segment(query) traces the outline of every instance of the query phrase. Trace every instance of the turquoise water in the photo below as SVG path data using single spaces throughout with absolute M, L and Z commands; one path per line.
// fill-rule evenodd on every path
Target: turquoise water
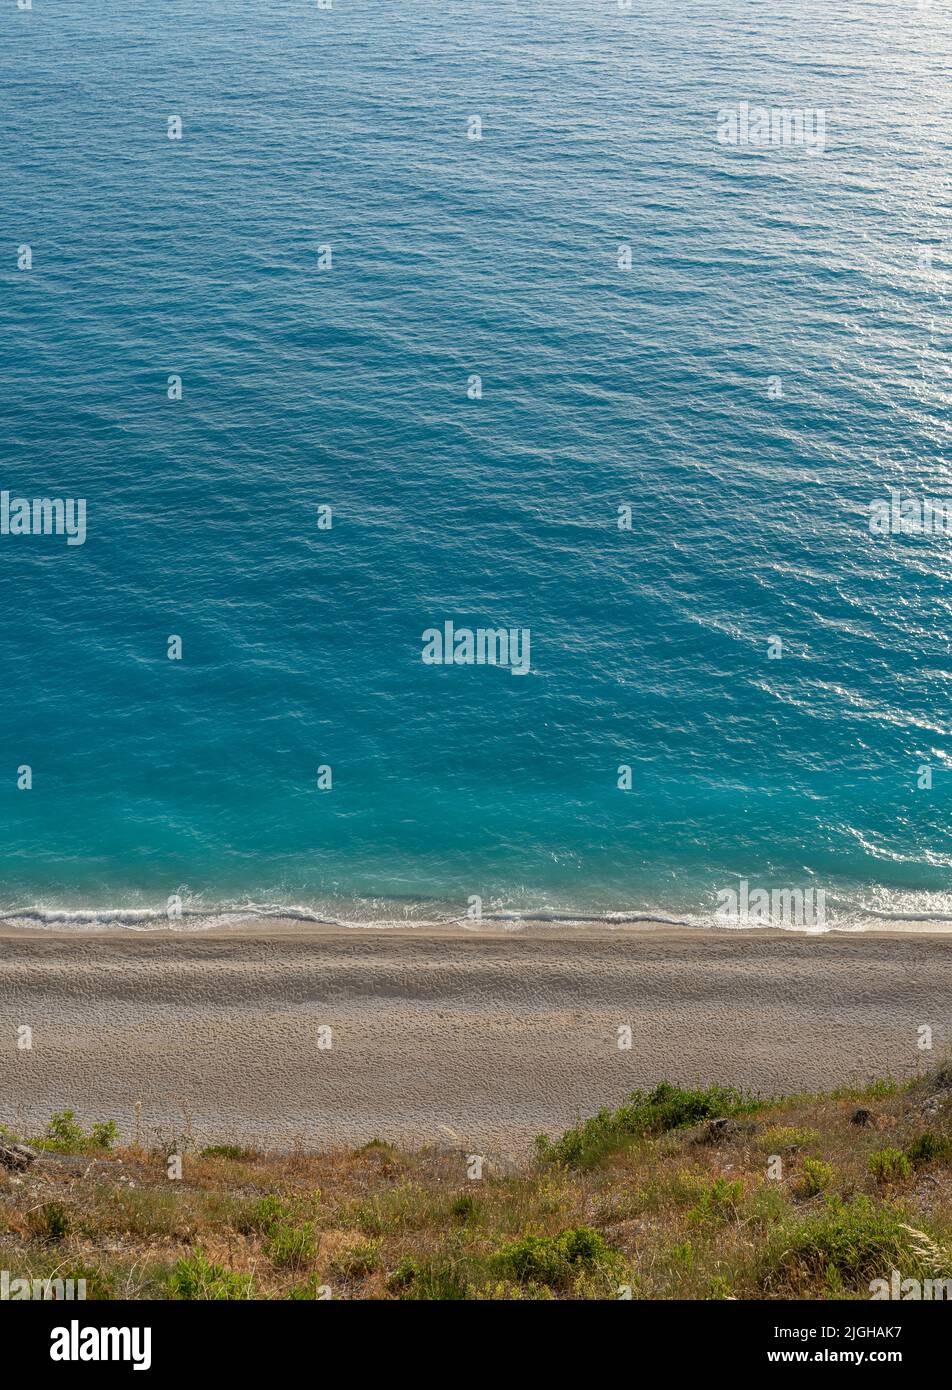
M 206 0 L 35 4 L 0 18 L 5 167 L 0 293 L 2 487 L 17 496 L 86 499 L 86 544 L 55 535 L 0 535 L 0 906 L 22 920 L 49 920 L 48 911 L 161 910 L 172 893 L 203 914 L 233 904 L 288 905 L 354 920 L 455 915 L 477 894 L 488 911 L 657 912 L 702 921 L 730 883 L 822 884 L 844 925 L 950 913 L 950 541 L 946 535 L 870 535 L 869 504 L 895 487 L 922 497 L 952 495 L 949 443 L 950 17 L 948 5 L 679 3 L 404 3 Z M 423 664 L 422 633 L 445 623 L 531 630 L 531 671 Z M 826 111 L 826 149 L 719 145 L 717 111 L 740 102 Z M 169 636 L 182 637 L 182 661 L 167 659 Z

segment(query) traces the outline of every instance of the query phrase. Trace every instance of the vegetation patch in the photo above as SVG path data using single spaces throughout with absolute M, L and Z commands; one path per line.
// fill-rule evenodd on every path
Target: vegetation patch
M 175 1299 L 221 1301 L 254 1298 L 254 1276 L 240 1274 L 208 1260 L 200 1250 L 196 1250 L 192 1256 L 179 1259 L 168 1274 L 165 1286 L 168 1298 Z
M 808 1157 L 804 1159 L 799 1180 L 796 1186 L 796 1195 L 801 1198 L 808 1199 L 826 1191 L 831 1187 L 835 1176 L 835 1171 L 832 1165 L 821 1160 Z
M 786 1223 L 774 1232 L 760 1266 L 759 1281 L 762 1291 L 789 1296 L 802 1295 L 805 1288 L 868 1294 L 870 1282 L 899 1268 L 905 1277 L 948 1276 L 952 1261 L 941 1271 L 934 1266 L 946 1262 L 937 1241 L 933 1253 L 924 1253 L 922 1238 L 932 1242 L 933 1236 L 910 1227 L 907 1213 L 892 1204 L 877 1204 L 864 1194 L 847 1203 L 835 1197 L 827 1198 L 824 1210 L 797 1223 Z
M 616 1268 L 616 1256 L 600 1233 L 587 1226 L 564 1231 L 555 1236 L 527 1235 L 500 1248 L 491 1261 L 493 1272 L 517 1282 L 562 1287 L 581 1271 L 599 1268 L 607 1271 Z
M 659 1134 L 697 1124 L 703 1120 L 753 1112 L 763 1104 L 748 1093 L 730 1087 L 716 1086 L 705 1089 L 686 1089 L 664 1082 L 650 1091 L 634 1091 L 625 1105 L 614 1111 L 604 1109 L 588 1120 L 581 1122 L 554 1141 L 543 1135 L 535 1140 L 540 1161 L 561 1163 L 573 1167 L 589 1167 L 613 1151 L 640 1137 Z
M 904 1151 L 913 1169 L 924 1168 L 936 1163 L 948 1163 L 952 1157 L 952 1139 L 927 1131 L 916 1136 Z
M 888 1147 L 876 1151 L 871 1154 L 868 1161 L 870 1171 L 880 1183 L 891 1184 L 899 1182 L 909 1176 L 912 1170 L 912 1164 L 909 1157 L 901 1150 Z
M 67 1154 L 81 1154 L 102 1152 L 110 1150 L 119 1134 L 115 1121 L 97 1122 L 92 1125 L 88 1134 L 76 1120 L 74 1110 L 67 1109 L 52 1114 L 45 1135 L 30 1141 L 31 1147 L 43 1151 Z
M 200 1152 L 200 1158 L 220 1158 L 235 1162 L 251 1162 L 260 1157 L 257 1151 L 237 1145 L 222 1144 L 203 1148 Z
M 263 1154 L 237 1143 L 182 1150 L 181 1178 L 170 1177 L 167 1145 L 119 1147 L 112 1126 L 79 1125 L 72 1110 L 52 1115 L 36 1154 L 0 1167 L 0 1266 L 28 1279 L 85 1278 L 87 1298 L 230 1300 L 257 1299 L 539 1300 L 869 1298 L 874 1278 L 952 1279 L 952 1088 L 942 1067 L 905 1085 L 891 1082 L 830 1093 L 758 1100 L 735 1088 L 688 1089 L 668 1084 L 635 1093 L 617 1110 L 606 1109 L 539 1146 L 539 1157 L 468 1179 L 465 1154 L 428 1149 L 406 1152 L 383 1142 L 323 1153 Z
M 766 1153 L 775 1153 L 794 1152 L 817 1145 L 821 1139 L 818 1129 L 786 1125 L 770 1126 L 755 1138 L 755 1143 L 757 1148 Z

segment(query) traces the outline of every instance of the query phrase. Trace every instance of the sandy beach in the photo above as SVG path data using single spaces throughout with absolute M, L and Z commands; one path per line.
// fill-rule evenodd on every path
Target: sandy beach
M 375 1136 L 517 1156 L 539 1131 L 556 1132 L 603 1105 L 618 1104 L 630 1090 L 665 1078 L 684 1083 L 730 1082 L 766 1093 L 838 1086 L 888 1073 L 902 1078 L 931 1063 L 952 1038 L 952 938 L 945 936 L 820 936 L 656 930 L 444 933 L 312 930 L 295 923 L 204 934 L 61 935 L 15 930 L 0 935 L 0 1120 L 26 1134 L 39 1131 L 54 1109 L 72 1107 L 84 1121 L 113 1119 L 130 1136 L 139 1100 L 143 1138 L 174 1137 L 187 1128 L 197 1142 L 246 1141 L 272 1149 L 358 1144 Z M 918 1027 L 933 1029 L 934 1053 L 917 1050 Z M 32 1049 L 16 1048 L 17 1028 L 32 1028 Z M 632 1050 L 619 1050 L 618 1028 L 632 1026 Z

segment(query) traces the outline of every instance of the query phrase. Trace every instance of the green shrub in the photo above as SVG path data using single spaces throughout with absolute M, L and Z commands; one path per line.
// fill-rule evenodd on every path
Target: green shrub
M 905 1152 L 913 1168 L 917 1169 L 938 1161 L 948 1160 L 952 1154 L 952 1141 L 945 1137 L 926 1131 L 916 1137 L 907 1147 Z
M 165 1288 L 169 1298 L 184 1300 L 229 1301 L 251 1299 L 254 1295 L 254 1280 L 252 1275 L 239 1274 L 207 1260 L 201 1250 L 196 1250 L 192 1256 L 180 1258 L 175 1264 L 166 1279 Z
M 768 1153 L 798 1150 L 817 1144 L 821 1137 L 816 1129 L 788 1126 L 771 1126 L 756 1138 L 755 1143 L 757 1148 Z
M 698 1223 L 720 1220 L 733 1214 L 743 1194 L 743 1184 L 738 1181 L 731 1182 L 719 1175 L 712 1183 L 701 1188 L 698 1201 L 688 1214 L 689 1220 Z
M 313 1223 L 305 1222 L 299 1225 L 294 1225 L 288 1222 L 279 1222 L 270 1228 L 266 1252 L 274 1265 L 284 1268 L 297 1269 L 313 1260 L 317 1248 Z
M 40 1143 L 49 1149 L 65 1153 L 74 1153 L 84 1149 L 87 1139 L 81 1127 L 75 1120 L 75 1111 L 67 1109 L 59 1112 L 54 1112 L 48 1124 L 46 1134 Z
M 389 1292 L 401 1293 L 408 1289 L 421 1275 L 421 1266 L 418 1260 L 407 1255 L 387 1277 L 385 1283 Z
M 110 1149 L 118 1136 L 118 1128 L 115 1121 L 110 1120 L 105 1122 L 96 1122 L 91 1126 L 90 1137 L 90 1143 L 92 1147 L 106 1150 Z
M 233 1145 L 217 1145 L 203 1148 L 198 1155 L 203 1158 L 222 1158 L 238 1162 L 250 1162 L 259 1157 L 257 1151 Z
M 331 1274 L 339 1278 L 348 1279 L 363 1278 L 375 1269 L 378 1262 L 379 1242 L 368 1239 L 338 1253 L 333 1260 L 330 1267 Z
M 509 1278 L 521 1283 L 536 1283 L 551 1286 L 563 1286 L 579 1271 L 613 1267 L 617 1262 L 617 1258 L 600 1233 L 586 1226 L 564 1231 L 555 1236 L 527 1235 L 500 1248 L 491 1259 L 493 1271 L 503 1278 Z
M 291 1209 L 286 1202 L 274 1195 L 268 1195 L 257 1199 L 243 1207 L 236 1216 L 234 1224 L 236 1229 L 243 1234 L 271 1233 L 282 1223 L 288 1222 L 292 1217 Z
M 442 1257 L 422 1263 L 409 1256 L 402 1261 L 387 1279 L 387 1289 L 405 1300 L 460 1301 L 469 1297 L 470 1287 L 462 1262 Z
M 71 1222 L 69 1212 L 60 1202 L 52 1201 L 30 1211 L 27 1216 L 27 1223 L 32 1233 L 38 1237 L 57 1241 L 67 1237 L 71 1228 Z
M 796 1195 L 803 1198 L 809 1198 L 817 1195 L 827 1190 L 831 1185 L 835 1176 L 835 1171 L 832 1165 L 823 1161 L 807 1157 L 803 1162 L 800 1178 L 795 1188 Z
M 799 1292 L 805 1284 L 868 1294 L 870 1280 L 888 1275 L 895 1267 L 908 1276 L 933 1277 L 935 1263 L 922 1254 L 921 1239 L 906 1223 L 906 1214 L 890 1204 L 875 1202 L 862 1194 L 846 1204 L 837 1197 L 827 1196 L 823 1210 L 798 1222 L 777 1224 L 758 1263 L 757 1280 L 764 1292 L 788 1294 Z
M 614 1111 L 605 1109 L 566 1132 L 555 1143 L 542 1134 L 536 1140 L 537 1153 L 541 1161 L 565 1163 L 570 1166 L 589 1166 L 608 1153 L 635 1138 L 657 1134 L 695 1124 L 705 1119 L 726 1116 L 756 1109 L 760 1103 L 748 1094 L 731 1087 L 714 1086 L 703 1090 L 684 1089 L 663 1081 L 650 1092 L 634 1091 L 625 1105 Z
M 80 1154 L 110 1148 L 118 1135 L 118 1129 L 115 1121 L 96 1122 L 92 1126 L 88 1136 L 77 1121 L 73 1110 L 67 1109 L 51 1115 L 45 1135 L 32 1141 L 34 1146 L 46 1151 L 68 1154 Z
M 456 1219 L 463 1222 L 472 1220 L 478 1212 L 480 1206 L 472 1193 L 461 1193 L 452 1203 L 450 1209 L 451 1215 Z
M 912 1163 L 905 1153 L 899 1149 L 887 1147 L 872 1153 L 868 1161 L 869 1170 L 880 1183 L 886 1184 L 899 1181 L 909 1176 L 912 1170 Z

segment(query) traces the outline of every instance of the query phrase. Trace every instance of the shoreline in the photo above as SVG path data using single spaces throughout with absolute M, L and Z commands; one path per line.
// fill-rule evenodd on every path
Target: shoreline
M 645 938 L 693 941 L 794 941 L 813 943 L 835 940 L 852 941 L 952 940 L 952 924 L 924 925 L 917 920 L 906 925 L 894 923 L 877 930 L 843 927 L 814 930 L 773 927 L 713 927 L 678 924 L 659 918 L 630 923 L 599 923 L 591 921 L 484 923 L 475 928 L 456 923 L 424 922 L 417 924 L 398 922 L 371 922 L 345 925 L 276 917 L 187 928 L 129 928 L 106 926 L 64 929 L 46 926 L 0 924 L 0 941 L 45 941 L 64 945 L 94 942 L 119 945 L 124 942 L 183 943 L 206 941 L 297 941 L 303 944 L 328 941 L 372 940 L 485 941 L 525 940 L 558 942 L 566 940 L 599 942 Z
M 12 1041 L 24 1024 L 33 1030 L 31 1050 L 0 1050 L 0 1120 L 20 1132 L 41 1133 L 52 1111 L 71 1108 L 86 1122 L 115 1119 L 123 1136 L 132 1134 L 136 1102 L 142 1101 L 142 1130 L 174 1138 L 188 1128 L 197 1143 L 248 1141 L 268 1150 L 364 1143 L 373 1137 L 522 1156 L 537 1134 L 559 1132 L 604 1105 L 620 1104 L 631 1090 L 666 1079 L 686 1085 L 736 1084 L 766 1095 L 823 1089 L 891 1074 L 899 1080 L 928 1066 L 952 1038 L 952 937 L 902 934 L 804 936 L 785 932 L 706 932 L 668 927 L 640 931 L 492 932 L 305 930 L 296 921 L 278 929 L 171 934 L 0 932 L 0 1025 Z M 920 1026 L 932 1028 L 935 1052 L 917 1051 Z M 619 1050 L 618 1029 L 632 1028 L 631 1051 Z M 323 1048 L 321 1029 L 330 1028 L 331 1048 Z
M 356 919 L 277 905 L 271 908 L 188 909 L 183 916 L 170 918 L 164 910 L 147 908 L 77 909 L 44 908 L 8 909 L 0 914 L 0 938 L 30 936 L 64 940 L 118 939 L 124 936 L 158 939 L 192 939 L 222 935 L 234 937 L 355 935 L 413 935 L 471 939 L 527 935 L 552 937 L 585 935 L 592 938 L 673 932 L 705 937 L 788 937 L 814 940 L 829 937 L 881 938 L 895 936 L 952 937 L 952 914 L 881 913 L 843 914 L 818 925 L 742 921 L 735 924 L 709 916 L 675 914 L 645 910 L 583 912 L 549 909 L 499 911 L 471 920 L 463 915 L 412 918 L 379 916 Z

